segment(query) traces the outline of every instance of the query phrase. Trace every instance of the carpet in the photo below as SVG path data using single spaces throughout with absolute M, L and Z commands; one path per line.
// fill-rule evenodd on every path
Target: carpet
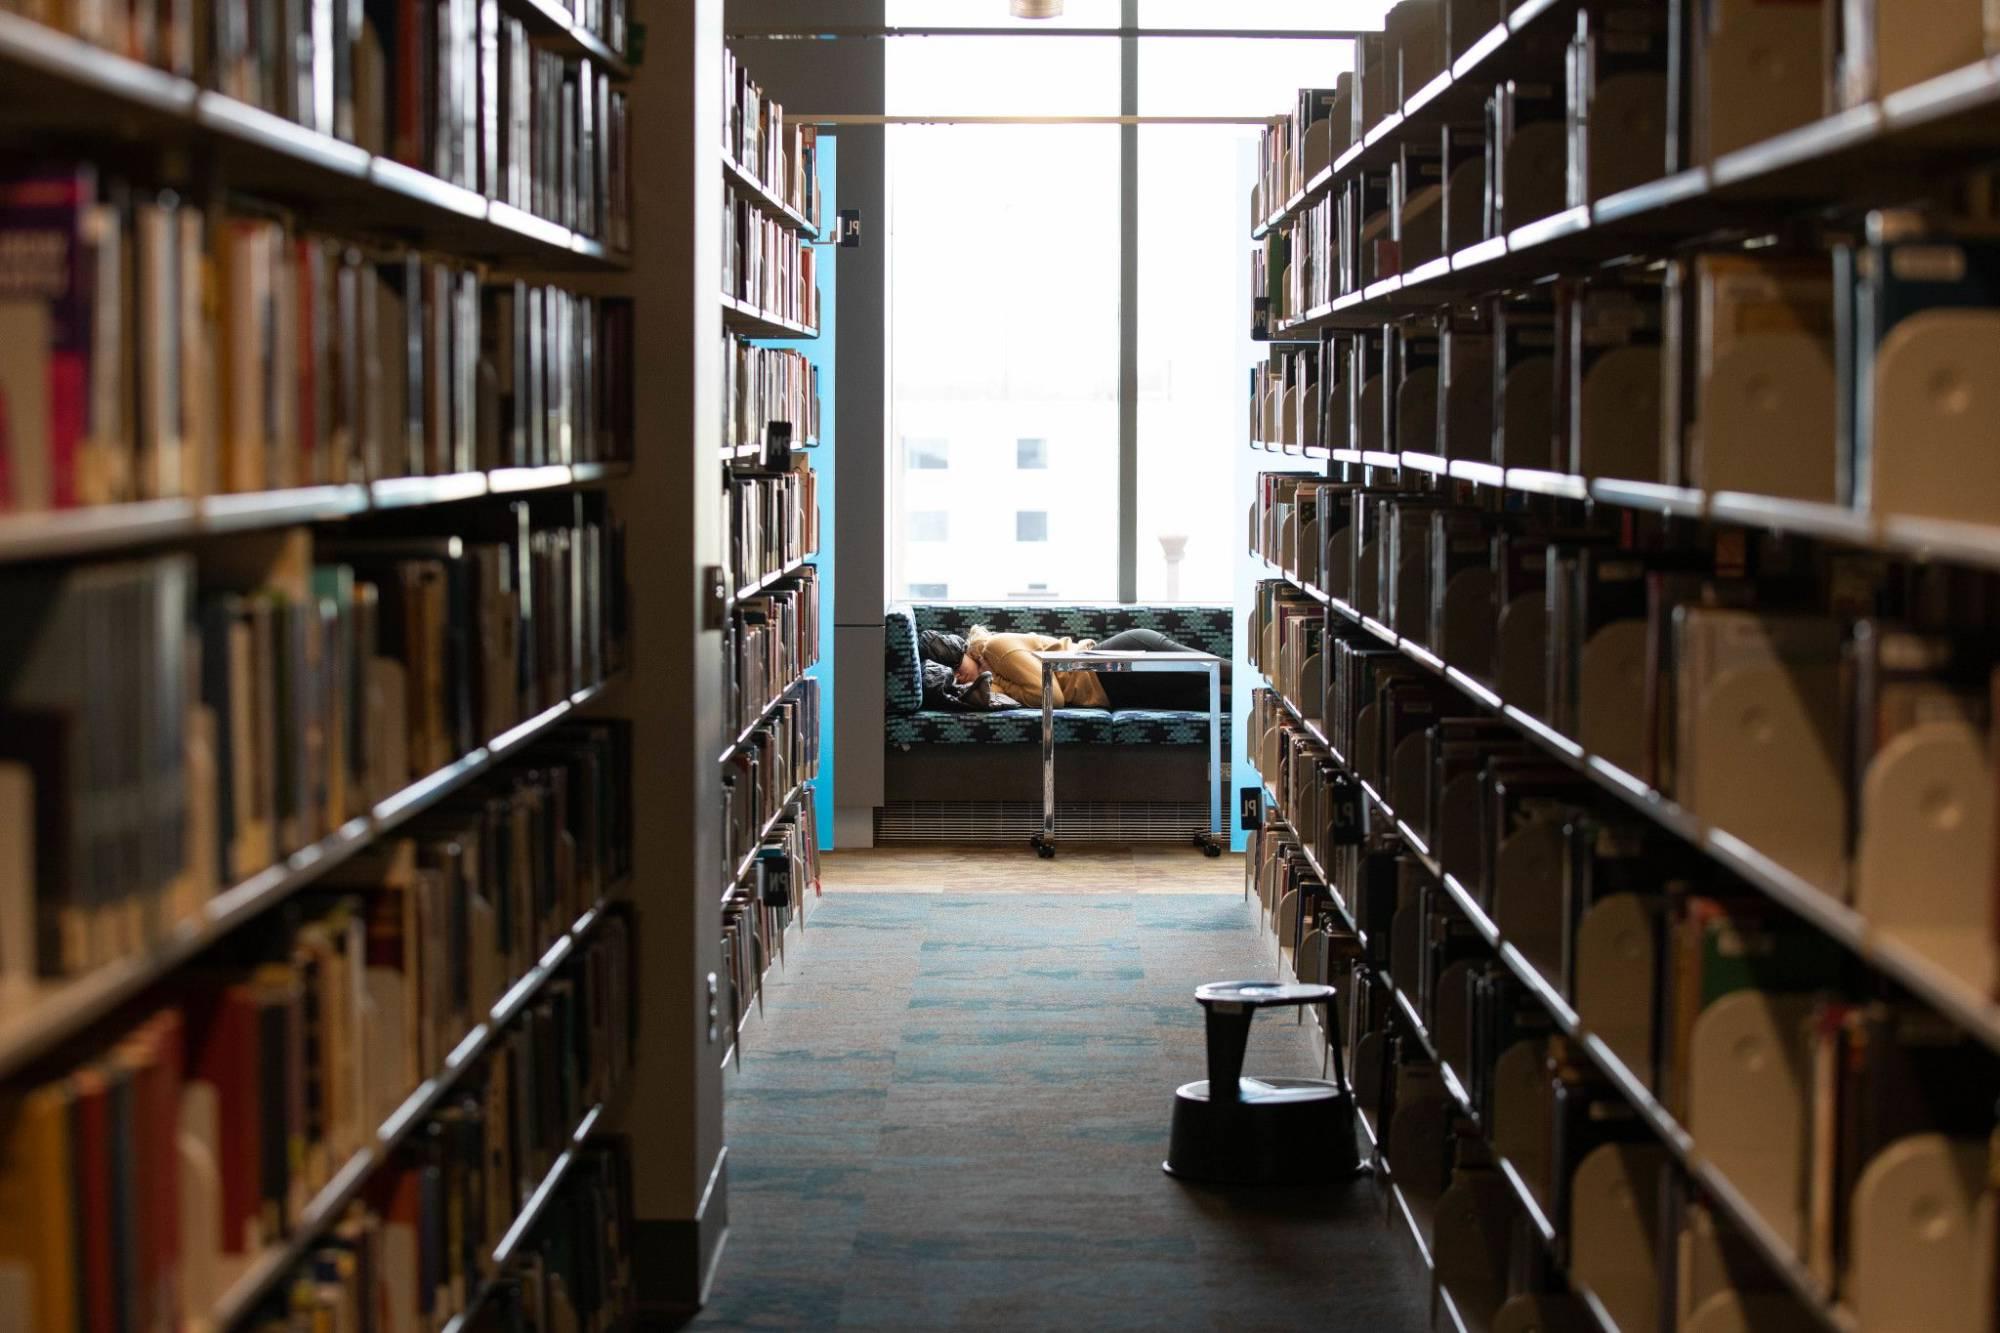
M 1255 905 L 1230 894 L 829 893 L 768 984 L 766 1013 L 748 1021 L 727 1095 L 731 1229 L 709 1304 L 693 1325 L 705 1329 L 1346 1329 L 1385 1333 L 1423 1328 L 1427 1288 L 1407 1246 L 1388 1231 L 1379 1194 L 1367 1181 L 1311 1193 L 1218 1192 L 1179 1184 L 1161 1173 L 1173 1087 L 1203 1075 L 1203 1029 L 1191 988 L 1204 981 L 1275 973 Z M 1317 1028 L 1266 1014 L 1252 1033 L 1251 1072 L 1317 1075 Z

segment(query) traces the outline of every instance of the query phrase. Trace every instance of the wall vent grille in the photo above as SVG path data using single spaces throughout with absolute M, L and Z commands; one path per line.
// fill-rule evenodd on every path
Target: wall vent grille
M 875 811 L 875 829 L 877 845 L 936 843 L 1021 843 L 1042 830 L 1042 809 L 1038 802 L 903 802 L 894 802 Z M 1088 842 L 1184 842 L 1207 827 L 1208 810 L 1205 802 L 1057 802 L 1057 841 Z M 1233 809 L 1225 802 L 1225 829 Z

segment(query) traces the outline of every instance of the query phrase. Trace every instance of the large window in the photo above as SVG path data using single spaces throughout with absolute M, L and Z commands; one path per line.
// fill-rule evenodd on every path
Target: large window
M 905 511 L 940 508 L 950 514 L 951 541 L 893 548 L 895 585 L 948 584 L 955 598 L 974 601 L 1025 599 L 1115 600 L 1118 594 L 1118 233 L 1098 222 L 1118 215 L 1120 146 L 1114 125 L 892 125 L 889 130 L 892 431 L 903 437 L 951 438 L 951 467 L 943 473 L 896 472 L 894 501 Z M 893 114 L 1010 115 L 1112 115 L 1118 108 L 1119 43 L 1112 39 L 998 39 L 929 37 L 890 41 L 887 54 L 887 111 Z M 891 0 L 887 19 L 894 24 L 967 23 L 966 9 L 925 0 Z M 1040 513 L 1045 537 L 1027 542 L 1018 515 Z M 1043 464 L 1024 466 L 1022 443 L 1040 440 Z
M 947 514 L 950 539 L 919 539 L 912 521 L 892 526 L 894 587 L 948 587 L 956 600 L 1116 600 L 1120 591 L 1120 430 L 1122 410 L 1136 422 L 1133 578 L 1139 600 L 1230 601 L 1240 524 L 1234 497 L 1246 421 L 1248 197 L 1259 127 L 1252 124 L 1143 126 L 1137 131 L 1136 309 L 1121 311 L 1121 130 L 1114 124 L 950 124 L 890 125 L 891 421 L 905 458 L 891 473 L 897 512 Z M 1118 39 L 924 37 L 889 42 L 886 110 L 893 116 L 1115 117 L 1123 105 Z M 1300 87 L 1330 84 L 1349 57 L 1343 41 L 1154 38 L 1138 40 L 1137 107 L 1146 116 L 1235 117 L 1284 113 Z M 1383 1 L 1269 0 L 1250 18 L 1190 0 L 1141 0 L 1141 25 L 1272 29 L 1379 25 Z M 889 0 L 890 24 L 995 23 L 946 0 Z M 1137 399 L 1120 405 L 1120 321 L 1137 325 Z M 1070 0 L 1062 25 L 1118 26 L 1117 0 Z M 950 438 L 949 462 L 920 463 L 914 446 Z

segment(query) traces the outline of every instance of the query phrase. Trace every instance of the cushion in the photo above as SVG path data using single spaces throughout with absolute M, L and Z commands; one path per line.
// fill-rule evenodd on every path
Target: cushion
M 885 616 L 886 714 L 892 718 L 917 714 L 922 707 L 922 680 L 921 665 L 917 650 L 917 624 L 909 607 L 894 607 Z
M 893 745 L 1029 743 L 1039 744 L 1041 737 L 1041 709 L 1018 708 L 982 713 L 935 710 L 923 710 L 910 715 L 889 717 L 885 724 L 885 739 Z M 1055 709 L 1055 733 L 1057 746 L 1109 740 L 1112 715 L 1103 709 Z
M 1116 744 L 1145 745 L 1207 745 L 1208 717 L 1206 712 L 1135 709 L 1122 709 L 1110 714 L 1110 740 Z M 1226 760 L 1230 742 L 1232 721 L 1226 708 L 1222 715 L 1222 748 Z
M 1207 741 L 1206 713 L 1131 709 L 1108 713 L 1098 709 L 1059 709 L 1054 712 L 1057 747 L 1082 742 L 1103 742 L 1136 745 L 1205 745 Z M 1040 709 L 1018 708 L 985 713 L 927 709 L 911 715 L 888 718 L 885 729 L 888 743 L 903 746 L 921 744 L 1040 743 Z M 1224 712 L 1222 743 L 1226 760 L 1232 728 L 1230 715 Z

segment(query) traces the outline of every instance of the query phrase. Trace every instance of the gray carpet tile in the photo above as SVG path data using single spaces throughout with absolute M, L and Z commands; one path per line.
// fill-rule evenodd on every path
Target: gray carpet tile
M 709 1305 L 694 1322 L 699 1329 L 1292 1329 L 1395 1333 L 1425 1326 L 1426 1279 L 1367 1181 L 1306 1194 L 1192 1189 L 1161 1174 L 1173 1088 L 1202 1074 L 1202 1019 L 1190 993 L 1199 982 L 1275 972 L 1254 908 L 1231 895 L 958 893 L 948 895 L 835 893 L 822 900 L 744 1033 L 744 1062 L 727 1076 L 731 1231 Z M 1278 1015 L 1259 1019 L 1248 1063 L 1257 1073 L 1317 1075 L 1317 1029 Z

